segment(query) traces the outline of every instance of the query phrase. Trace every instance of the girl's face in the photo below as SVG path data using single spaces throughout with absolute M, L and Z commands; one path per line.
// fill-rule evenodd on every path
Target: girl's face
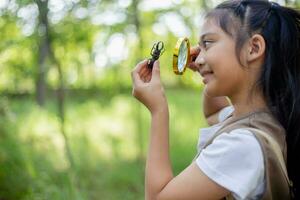
M 214 21 L 208 19 L 204 24 L 201 30 L 199 45 L 200 47 L 200 52 L 195 62 L 206 86 L 205 87 L 206 93 L 210 96 L 235 96 L 240 92 L 245 89 L 245 86 L 249 86 L 249 79 L 247 74 L 247 69 L 240 64 L 235 51 L 235 43 L 234 39 L 225 33 Z M 242 48 L 241 55 L 243 55 L 243 50 Z

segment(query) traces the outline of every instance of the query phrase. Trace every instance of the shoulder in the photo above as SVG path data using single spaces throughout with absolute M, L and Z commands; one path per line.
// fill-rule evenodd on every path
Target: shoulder
M 259 143 L 253 133 L 248 130 L 242 129 L 236 129 L 228 133 L 223 133 L 216 137 L 212 143 L 202 150 L 199 156 L 196 160 L 196 162 L 200 169 L 209 177 L 216 182 L 229 190 L 234 194 L 242 199 L 249 196 L 259 185 L 261 185 L 264 179 L 264 164 L 263 153 Z
M 253 165 L 253 159 L 259 159 L 263 162 L 263 154 L 259 143 L 255 136 L 249 130 L 243 129 L 236 129 L 228 133 L 223 133 L 216 137 L 210 145 L 203 149 L 200 155 L 201 156 L 206 159 L 213 159 L 215 155 L 218 159 L 226 161 L 227 160 L 235 160 L 238 158 L 243 158 L 244 164 L 248 164 L 248 161 L 250 165 Z

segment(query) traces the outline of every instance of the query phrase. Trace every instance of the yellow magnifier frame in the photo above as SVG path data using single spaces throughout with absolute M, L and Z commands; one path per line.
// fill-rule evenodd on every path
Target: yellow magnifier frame
M 179 38 L 174 49 L 173 56 L 173 69 L 174 73 L 178 75 L 182 75 L 185 71 L 187 67 L 190 62 L 191 58 L 190 57 L 190 43 L 188 38 L 186 37 L 181 37 L 183 38 Z

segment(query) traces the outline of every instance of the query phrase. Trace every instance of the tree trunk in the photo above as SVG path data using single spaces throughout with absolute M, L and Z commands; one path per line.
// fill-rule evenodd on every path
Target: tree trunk
M 39 61 L 37 81 L 37 100 L 38 104 L 42 106 L 45 103 L 46 85 L 45 79 L 47 70 L 47 65 L 51 62 L 56 66 L 59 78 L 59 84 L 56 95 L 57 99 L 58 107 L 58 114 L 60 121 L 61 128 L 61 133 L 64 139 L 65 146 L 66 156 L 70 164 L 71 172 L 71 178 L 74 180 L 75 175 L 73 174 L 74 166 L 74 161 L 69 143 L 69 140 L 65 131 L 65 95 L 64 88 L 63 73 L 62 68 L 59 61 L 57 60 L 51 47 L 51 41 L 49 33 L 50 33 L 48 22 L 48 0 L 35 0 L 38 6 L 39 10 L 39 26 L 44 34 L 40 35 L 39 57 Z
M 39 41 L 38 63 L 38 66 L 36 78 L 36 95 L 37 103 L 41 106 L 43 106 L 45 102 L 46 90 L 46 84 L 45 79 L 47 71 L 47 61 L 49 57 L 50 51 L 49 27 L 48 22 L 48 0 L 35 0 L 39 10 L 39 14 L 38 31 L 40 32 Z
M 77 178 L 74 159 L 70 145 L 70 141 L 65 129 L 65 93 L 64 76 L 61 64 L 57 58 L 56 58 L 52 48 L 51 47 L 51 41 L 50 39 L 49 54 L 49 58 L 51 61 L 55 66 L 57 70 L 59 79 L 59 84 L 57 89 L 56 94 L 58 109 L 58 116 L 60 120 L 60 131 L 64 140 L 65 154 L 70 166 L 68 172 L 70 180 L 72 184 L 72 189 L 71 196 L 72 194 L 72 199 L 77 200 L 75 199 L 80 199 L 78 196 L 76 187 L 77 187 L 78 180 Z

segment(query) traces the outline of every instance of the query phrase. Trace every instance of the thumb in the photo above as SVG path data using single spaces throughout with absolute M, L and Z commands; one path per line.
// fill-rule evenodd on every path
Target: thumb
M 156 60 L 153 65 L 152 74 L 152 78 L 156 79 L 160 79 L 160 65 L 159 60 Z

